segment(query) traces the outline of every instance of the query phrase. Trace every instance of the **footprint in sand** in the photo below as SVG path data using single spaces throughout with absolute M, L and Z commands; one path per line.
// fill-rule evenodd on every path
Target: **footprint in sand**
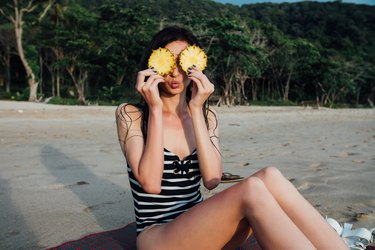
M 309 165 L 309 168 L 313 170 L 314 171 L 320 171 L 324 169 L 321 163 L 313 163 Z
M 301 185 L 300 185 L 296 188 L 301 191 L 302 190 L 306 190 L 310 188 L 311 187 L 311 183 L 306 181 L 304 182 L 302 182 Z
M 331 155 L 330 157 L 335 158 L 345 158 L 349 156 L 347 152 L 342 152 L 344 153 L 340 153 L 335 155 Z
M 338 153 L 340 154 L 330 156 L 330 157 L 337 158 L 345 158 L 349 156 L 353 156 L 360 155 L 360 153 L 354 152 L 341 152 L 343 153 Z
M 56 190 L 67 188 L 72 188 L 70 187 L 85 185 L 89 184 L 88 182 L 84 181 L 79 181 L 73 184 L 66 185 L 62 184 L 53 184 L 48 186 L 49 189 Z
M 6 234 L 10 236 L 17 235 L 19 235 L 21 232 L 17 230 L 10 230 L 12 231 L 8 231 Z
M 352 162 L 358 164 L 362 164 L 366 162 L 363 160 L 352 160 Z
M 100 204 L 89 206 L 83 209 L 84 212 L 88 213 L 92 211 L 99 210 L 99 209 L 108 205 L 112 205 L 116 203 L 121 202 L 119 201 L 115 202 L 105 202 Z
M 369 216 L 369 214 L 367 213 L 362 212 L 358 213 L 354 213 L 354 215 L 352 217 L 352 221 L 364 221 L 368 220 Z
M 359 153 L 353 152 L 348 152 L 348 154 L 347 152 L 348 156 L 352 156 L 359 155 Z

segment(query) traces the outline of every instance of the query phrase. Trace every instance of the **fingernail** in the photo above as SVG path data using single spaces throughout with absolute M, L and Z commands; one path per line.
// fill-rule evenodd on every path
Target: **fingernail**
M 152 69 L 154 69 L 154 67 L 149 68 Z
M 157 73 L 157 71 L 155 70 L 152 71 L 155 73 Z
M 191 75 L 191 72 L 189 72 L 186 74 Z
M 188 70 L 192 70 L 191 66 L 190 68 L 189 66 Z
M 193 64 L 193 67 L 195 67 L 197 66 Z

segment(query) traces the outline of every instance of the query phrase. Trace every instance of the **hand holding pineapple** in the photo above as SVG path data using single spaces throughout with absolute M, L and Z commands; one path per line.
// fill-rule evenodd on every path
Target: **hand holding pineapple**
M 148 105 L 150 109 L 157 108 L 162 108 L 163 104 L 161 99 L 160 96 L 158 88 L 158 84 L 165 81 L 164 77 L 158 75 L 156 71 L 152 69 L 145 69 L 147 70 L 140 71 L 138 72 L 136 86 L 137 91 L 140 93 Z M 147 81 L 146 77 L 148 77 Z
M 206 68 L 207 64 L 207 56 L 203 50 L 199 47 L 195 45 L 191 45 L 183 49 L 180 54 L 178 63 L 181 68 L 187 75 L 189 79 L 193 81 L 192 92 L 192 97 L 189 106 L 196 107 L 201 107 L 210 95 L 214 90 L 214 86 L 202 72 Z M 173 53 L 166 48 L 159 48 L 154 50 L 150 56 L 148 62 L 148 67 L 154 69 L 155 72 L 161 76 L 166 76 L 172 73 L 177 66 Z
M 209 80 L 205 74 L 204 75 L 200 69 L 198 69 L 194 64 L 194 66 L 188 69 L 188 78 L 193 81 L 192 92 L 191 101 L 190 99 L 189 106 L 191 108 L 201 108 L 204 104 L 204 103 L 208 98 L 214 91 L 214 86 Z
M 160 75 L 165 76 L 171 73 L 176 68 L 176 64 L 174 56 L 172 52 L 165 48 L 159 48 L 154 50 L 150 56 L 148 62 L 148 68 L 154 68 L 156 72 Z M 180 54 L 179 61 L 179 65 L 181 66 L 182 70 L 188 73 L 188 69 L 194 66 L 198 68 L 202 71 L 206 68 L 207 64 L 207 56 L 203 50 L 199 47 L 195 45 L 190 45 L 185 48 Z
M 188 74 L 188 78 L 193 81 L 192 91 L 192 95 L 191 99 L 189 103 L 189 107 L 192 108 L 196 107 L 201 108 L 204 103 L 213 92 L 214 90 L 214 86 L 209 80 L 206 75 L 201 72 L 206 68 L 207 64 L 207 56 L 203 50 L 199 47 L 195 45 L 187 46 L 180 54 L 180 59 L 179 63 L 182 69 Z

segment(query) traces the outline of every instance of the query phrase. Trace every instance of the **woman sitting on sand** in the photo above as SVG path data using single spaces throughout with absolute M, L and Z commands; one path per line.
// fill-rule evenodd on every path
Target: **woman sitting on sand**
M 234 249 L 239 246 L 253 233 L 263 249 L 347 249 L 346 245 L 313 207 L 305 200 L 288 180 L 275 167 L 267 167 L 225 190 L 203 201 L 200 191 L 200 182 L 202 178 L 205 188 L 214 189 L 220 182 L 222 171 L 222 163 L 219 145 L 219 130 L 216 112 L 206 107 L 207 98 L 214 92 L 214 86 L 202 71 L 194 66 L 188 68 L 186 72 L 178 65 L 166 76 L 158 75 L 155 70 L 148 68 L 147 61 L 154 49 L 165 48 L 172 52 L 177 65 L 180 54 L 187 46 L 195 45 L 199 46 L 197 39 L 192 33 L 185 29 L 177 27 L 169 27 L 155 35 L 145 53 L 142 70 L 138 72 L 136 88 L 144 99 L 144 105 L 121 104 L 116 111 L 119 140 L 128 164 L 128 171 L 134 202 L 137 226 L 137 249 Z

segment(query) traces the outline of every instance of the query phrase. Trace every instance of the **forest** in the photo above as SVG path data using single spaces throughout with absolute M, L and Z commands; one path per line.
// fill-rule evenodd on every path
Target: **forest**
M 220 96 L 224 105 L 299 105 L 304 101 L 313 100 L 327 107 L 373 107 L 375 100 L 375 6 L 351 4 L 339 1 L 322 3 L 310 1 L 276 4 L 268 3 L 237 6 L 219 3 L 209 0 L 54 0 L 6 0 L 0 2 L 0 99 L 23 100 L 63 104 L 104 105 L 116 105 L 122 102 L 135 101 L 139 98 L 134 87 L 135 79 L 144 49 L 151 37 L 165 26 L 178 25 L 191 29 L 199 39 L 208 57 L 208 68 L 204 71 L 215 85 L 215 96 Z

